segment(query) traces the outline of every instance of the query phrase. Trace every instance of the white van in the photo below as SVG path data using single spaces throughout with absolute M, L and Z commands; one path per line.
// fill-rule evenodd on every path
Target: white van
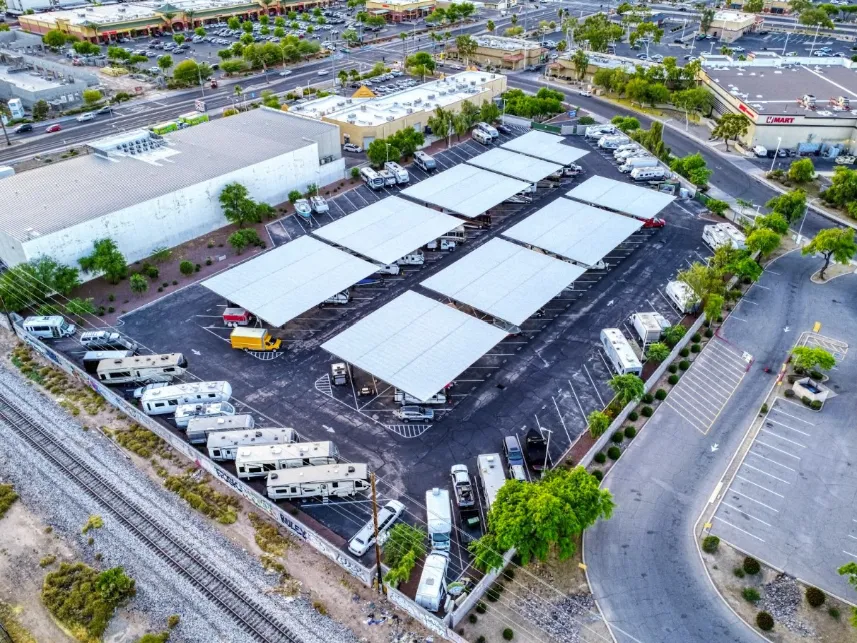
M 490 145 L 493 143 L 493 139 L 491 135 L 480 129 L 474 128 L 471 134 L 472 138 L 483 145 Z
M 175 413 L 175 421 L 177 426 L 186 429 L 191 419 L 200 418 L 204 418 L 211 419 L 235 414 L 235 408 L 230 404 L 226 402 L 220 402 L 208 404 L 182 404 L 177 407 Z
M 56 315 L 50 316 L 39 316 L 27 317 L 23 323 L 24 329 L 33 336 L 42 339 L 48 339 L 66 337 L 74 335 L 76 331 L 76 326 L 67 322 L 62 316 Z
M 446 573 L 449 561 L 447 552 L 434 551 L 426 557 L 418 588 L 415 597 L 415 602 L 422 607 L 431 612 L 436 612 L 441 608 L 446 592 Z

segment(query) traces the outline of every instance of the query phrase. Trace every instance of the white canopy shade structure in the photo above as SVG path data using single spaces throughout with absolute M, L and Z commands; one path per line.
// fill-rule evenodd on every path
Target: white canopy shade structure
M 272 326 L 278 327 L 377 271 L 378 266 L 305 235 L 202 282 L 204 286 L 221 296 L 253 313 Z
M 421 400 L 425 401 L 441 390 L 506 336 L 506 332 L 494 326 L 453 308 L 412 291 L 407 292 L 372 313 L 321 346 L 330 353 Z
M 645 220 L 656 217 L 666 206 L 674 200 L 673 196 L 653 190 L 600 176 L 593 176 L 566 193 L 566 197 L 597 206 L 624 213 L 637 218 Z
M 466 164 L 459 164 L 403 190 L 399 193 L 418 202 L 432 204 L 468 218 L 475 218 L 509 198 L 529 187 L 530 183 L 507 177 Z
M 516 325 L 521 324 L 585 272 L 585 268 L 557 259 L 498 238 L 494 238 L 421 283 L 421 285 L 495 317 Z
M 507 176 L 534 183 L 538 182 L 555 173 L 562 170 L 562 165 L 499 148 L 494 148 L 489 151 L 467 160 L 468 164 Z
M 644 223 L 640 220 L 566 199 L 561 198 L 540 209 L 502 233 L 505 237 L 539 248 L 589 267 L 595 266 L 610 252 L 638 230 Z
M 588 150 L 581 149 L 564 144 L 562 137 L 542 131 L 533 130 L 500 146 L 501 148 L 563 165 L 568 165 L 575 162 L 587 154 Z
M 362 255 L 385 264 L 391 263 L 462 224 L 460 219 L 395 196 L 391 196 L 315 230 L 315 235 L 341 246 L 348 248 Z

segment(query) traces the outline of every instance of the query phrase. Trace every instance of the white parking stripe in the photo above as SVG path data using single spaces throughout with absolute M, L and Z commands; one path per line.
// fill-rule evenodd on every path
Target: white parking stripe
M 801 458 L 798 456 L 773 446 L 765 442 L 763 442 L 757 438 L 756 443 L 772 449 L 790 457 L 800 460 Z
M 734 377 L 735 372 L 739 367 L 727 359 L 723 359 L 720 355 L 713 353 L 713 354 L 705 356 L 704 360 L 706 363 L 710 362 L 709 367 Z M 739 369 L 742 371 L 746 370 L 746 364 Z
M 780 511 L 772 507 L 747 495 L 730 488 L 725 495 L 731 494 L 735 494 L 740 496 L 755 503 L 765 507 L 776 513 Z
M 784 415 L 791 418 L 803 423 L 807 424 L 811 426 L 816 426 L 815 424 L 806 420 L 797 417 L 787 413 L 779 409 L 776 409 L 776 413 L 779 415 Z
M 695 416 L 701 415 L 696 407 L 695 407 L 686 399 L 677 392 L 673 390 L 673 394 L 669 397 L 667 401 L 672 401 L 676 403 L 680 406 L 687 412 Z M 704 420 L 708 418 L 701 418 L 697 417 L 698 420 Z
M 740 531 L 764 543 L 765 541 L 761 538 L 753 534 L 742 529 L 718 516 L 714 516 L 714 520 L 715 519 Z M 854 557 L 857 558 L 857 556 Z
M 736 478 L 744 481 L 750 484 L 760 488 L 767 492 L 768 492 L 781 498 L 785 496 L 774 491 L 756 483 L 740 475 L 736 475 Z
M 764 470 L 744 462 L 742 466 L 756 471 L 761 472 L 760 473 L 785 484 L 790 485 L 791 483 L 786 480 L 765 471 Z
M 790 426 L 786 424 L 768 418 L 765 423 L 769 422 L 773 424 L 778 425 L 783 427 L 801 434 L 807 437 L 811 437 L 811 434 L 801 431 Z
M 721 504 L 731 508 L 737 511 L 751 519 L 755 520 L 769 527 L 772 527 L 772 525 L 756 517 L 744 510 L 734 506 L 724 501 L 723 500 Z
M 777 438 L 803 448 L 807 448 L 806 445 L 797 442 L 784 437 L 767 429 L 764 428 L 759 431 L 772 435 Z
M 707 380 L 710 386 L 715 386 L 725 393 L 726 397 L 734 391 L 734 387 L 728 388 L 721 382 L 716 381 L 707 375 L 705 371 L 698 369 L 694 372 L 688 373 L 683 379 L 691 378 L 691 379 L 695 378 Z
M 771 459 L 756 453 L 752 451 L 749 451 L 748 454 L 765 460 L 796 473 L 798 472 L 794 469 L 776 461 L 776 460 Z
M 664 403 L 679 415 L 695 428 L 700 431 L 704 434 L 707 430 L 706 426 L 701 424 L 697 420 L 688 418 L 680 409 L 670 403 L 669 399 Z

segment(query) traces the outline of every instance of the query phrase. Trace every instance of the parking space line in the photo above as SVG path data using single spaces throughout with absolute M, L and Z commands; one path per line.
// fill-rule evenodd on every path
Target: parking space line
M 684 389 L 680 390 L 674 390 L 670 398 L 678 400 L 685 403 L 688 410 L 693 409 L 708 415 L 715 416 L 716 414 L 716 409 L 712 409 L 706 406 L 699 406 L 699 403 L 704 401 L 696 398 L 700 396 L 689 396 L 685 394 Z
M 679 415 L 689 423 L 690 423 L 692 427 L 699 431 L 704 435 L 708 432 L 705 428 L 698 425 L 702 424 L 696 420 L 688 418 L 682 411 L 683 409 L 676 408 L 670 401 L 668 398 L 665 403 L 665 404 Z
M 606 405 L 592 377 L 585 363 L 584 362 L 583 366 L 597 396 L 602 406 L 606 406 Z
M 785 496 L 765 487 L 746 478 L 740 475 L 736 474 L 735 478 L 740 479 L 765 491 L 784 499 Z
M 801 431 L 783 423 L 774 420 L 769 417 L 765 420 L 766 424 L 768 422 L 778 425 L 796 432 L 807 437 L 811 437 L 811 434 Z
M 800 457 L 778 448 L 768 444 L 756 438 L 755 442 L 762 445 L 784 454 L 790 457 L 800 460 Z
M 563 416 L 560 410 L 554 397 L 550 396 L 553 402 L 556 410 L 560 419 L 562 425 L 567 435 L 570 445 L 572 441 L 570 434 L 564 421 Z M 538 417 L 536 416 L 537 424 L 538 422 Z
M 776 513 L 780 511 L 747 495 L 737 491 L 730 487 L 724 495 L 733 494 L 738 495 L 744 498 L 767 508 Z
M 749 532 L 748 532 L 725 520 L 719 516 L 715 515 L 714 518 L 715 519 L 738 530 L 764 543 L 764 539 L 761 538 Z
M 857 559 L 857 555 L 854 554 L 845 550 L 842 550 L 843 552 L 844 553 L 856 559 Z
M 752 451 L 748 451 L 748 455 L 752 455 L 759 458 L 763 459 L 777 465 L 787 469 L 793 472 L 797 473 L 798 472 L 794 469 L 776 461 L 776 460 L 771 459 L 756 453 Z
M 583 418 L 586 420 L 587 416 L 583 409 L 572 383 L 570 379 L 566 381 L 568 381 L 571 391 L 574 396 L 579 409 Z
M 791 485 L 791 482 L 769 473 L 759 468 L 749 464 L 745 461 L 742 465 L 743 466 L 756 471 L 773 479 L 788 485 Z
M 742 371 L 746 369 L 746 361 L 733 358 L 729 353 L 724 354 L 720 354 L 720 351 L 714 350 L 707 356 L 713 361 L 727 369 L 739 369 Z
M 772 525 L 756 517 L 744 510 L 734 506 L 724 501 L 721 501 L 721 504 L 731 508 L 735 510 L 749 518 L 757 521 L 769 527 L 772 527 Z
M 777 438 L 803 448 L 807 448 L 807 446 L 779 435 L 767 429 L 763 428 L 759 431 L 772 435 Z
M 807 421 L 787 413 L 786 412 L 779 409 L 775 409 L 776 413 L 781 414 L 809 425 L 812 426 L 816 426 L 814 423 Z
M 714 380 L 710 377 L 701 369 L 695 369 L 695 371 L 689 372 L 681 378 L 680 382 L 690 383 L 697 381 L 700 385 L 712 387 L 719 389 L 726 398 L 732 392 L 720 383 Z M 692 384 L 688 384 L 690 387 Z

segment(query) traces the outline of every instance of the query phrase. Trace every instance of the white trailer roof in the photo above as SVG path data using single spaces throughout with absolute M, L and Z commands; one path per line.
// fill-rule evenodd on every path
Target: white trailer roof
M 649 219 L 655 217 L 665 207 L 674 200 L 673 196 L 655 191 L 649 188 L 642 187 L 600 176 L 593 176 L 568 192 L 565 196 L 583 202 L 621 212 L 643 219 Z
M 585 272 L 585 268 L 562 261 L 498 238 L 494 238 L 420 284 L 495 317 L 519 326 L 565 288 Z
M 376 271 L 377 266 L 308 236 L 303 236 L 202 282 L 209 289 L 253 313 L 269 324 L 278 327 Z
M 407 291 L 322 345 L 325 350 L 421 400 L 427 400 L 443 388 L 506 336 L 506 332 L 460 311 L 412 291 Z
M 554 173 L 562 170 L 562 165 L 500 148 L 494 148 L 489 151 L 467 160 L 468 164 L 501 174 L 533 183 L 540 181 Z
M 502 233 L 506 237 L 537 247 L 588 266 L 594 266 L 616 247 L 641 227 L 643 222 L 637 219 L 604 210 L 585 204 L 560 198 L 545 206 Z
M 401 194 L 420 202 L 430 203 L 469 218 L 476 217 L 528 187 L 529 183 L 500 175 L 466 164 L 460 164 L 433 176 L 401 191 Z
M 545 132 L 534 130 L 501 145 L 501 148 L 517 152 L 563 165 L 572 164 L 590 152 L 582 149 L 563 144 L 563 138 L 559 136 Z
M 462 224 L 460 219 L 392 195 L 314 231 L 316 235 L 336 244 L 345 247 L 384 264 L 389 264 Z

